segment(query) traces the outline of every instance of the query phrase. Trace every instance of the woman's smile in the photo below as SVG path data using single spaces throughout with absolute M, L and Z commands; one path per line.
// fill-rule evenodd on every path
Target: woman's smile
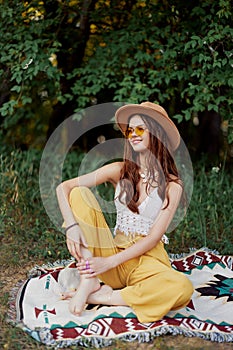
M 134 138 L 133 138 L 130 140 L 131 144 L 135 145 L 140 143 L 141 141 L 142 143 L 142 139 Z

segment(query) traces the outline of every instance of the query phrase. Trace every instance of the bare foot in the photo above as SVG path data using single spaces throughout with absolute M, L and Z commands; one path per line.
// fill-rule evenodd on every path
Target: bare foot
M 95 292 L 100 288 L 100 284 L 97 278 L 93 277 L 94 278 L 87 278 L 83 275 L 81 278 L 80 284 L 77 291 L 74 296 L 70 299 L 69 305 L 69 309 L 72 314 L 79 315 L 81 314 L 84 308 L 88 298 L 90 294 Z
M 90 294 L 87 300 L 88 303 L 91 304 L 100 304 L 111 305 L 110 301 L 113 290 L 110 286 L 106 285 L 102 285 L 97 291 Z
M 60 299 L 63 300 L 68 300 L 75 296 L 75 295 L 77 292 L 77 290 L 73 291 L 65 292 L 64 291 L 61 295 Z

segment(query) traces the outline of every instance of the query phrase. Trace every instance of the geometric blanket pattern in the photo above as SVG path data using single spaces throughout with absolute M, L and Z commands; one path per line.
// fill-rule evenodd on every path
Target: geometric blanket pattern
M 201 250 L 193 251 L 186 255 L 171 256 L 170 260 L 173 268 L 185 274 L 191 281 L 195 289 L 190 302 L 185 308 L 169 312 L 164 318 L 158 321 L 149 323 L 140 323 L 130 307 L 123 306 L 87 305 L 82 315 L 78 317 L 71 314 L 68 309 L 68 300 L 60 300 L 60 293 L 77 288 L 78 273 L 73 260 L 58 262 L 49 265 L 37 266 L 30 272 L 28 279 L 16 288 L 12 296 L 10 307 L 11 312 L 9 321 L 13 322 L 38 341 L 46 345 L 58 348 L 77 345 L 97 348 L 114 344 L 114 339 L 143 342 L 151 341 L 154 337 L 164 334 L 182 334 L 186 336 L 199 337 L 217 342 L 233 342 L 233 260 L 231 256 L 223 256 L 203 248 Z

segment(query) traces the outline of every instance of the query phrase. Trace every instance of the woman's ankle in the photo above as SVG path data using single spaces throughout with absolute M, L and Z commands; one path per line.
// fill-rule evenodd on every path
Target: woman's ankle
M 111 287 L 106 285 L 102 285 L 99 290 L 90 294 L 87 300 L 88 303 L 93 304 L 111 305 L 111 296 L 113 291 Z
M 113 291 L 112 288 L 109 292 L 109 296 L 108 294 L 107 297 L 106 305 L 112 305 L 112 299 Z

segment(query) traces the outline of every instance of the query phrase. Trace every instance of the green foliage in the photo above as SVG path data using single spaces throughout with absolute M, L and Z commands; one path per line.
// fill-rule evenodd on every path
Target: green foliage
M 68 252 L 64 249 L 65 245 L 65 240 L 63 235 L 57 232 L 47 216 L 42 204 L 40 196 L 39 181 L 38 177 L 41 152 L 33 150 L 23 152 L 18 150 L 7 151 L 3 149 L 0 160 L 0 177 L 1 185 L 0 199 L 2 204 L 0 210 L 1 225 L 0 226 L 0 234 L 3 242 L 1 258 L 2 265 L 10 259 L 11 264 L 18 264 L 18 261 L 24 261 L 33 257 L 37 256 L 38 259 L 47 258 L 51 256 L 59 258 L 65 256 Z
M 74 71 L 77 79 L 73 87 L 73 93 L 81 98 L 79 102 L 83 107 L 92 101 L 94 97 L 102 96 L 104 92 L 117 101 L 122 101 L 138 103 L 144 100 L 158 101 L 168 109 L 172 115 L 180 121 L 192 119 L 198 112 L 207 111 L 219 112 L 223 119 L 230 121 L 232 117 L 232 90 L 233 72 L 232 43 L 233 29 L 231 25 L 230 13 L 232 9 L 229 1 L 222 1 L 209 4 L 209 1 L 204 1 L 192 3 L 171 1 L 169 6 L 162 2 L 147 2 L 146 7 L 135 6 L 128 17 L 128 21 L 118 30 L 109 30 L 105 33 L 101 33 L 100 43 L 91 57 L 82 67 Z M 232 134 L 229 126 L 229 142 L 232 142 Z
M 38 118 L 43 114 L 47 114 L 47 107 L 46 100 L 52 102 L 56 97 L 59 91 L 59 84 L 62 73 L 51 63 L 51 59 L 58 51 L 60 45 L 55 34 L 49 31 L 55 19 L 46 18 L 43 8 L 40 2 L 36 1 L 25 2 L 11 1 L 3 1 L 1 5 L 0 20 L 1 18 L 0 39 L 0 46 L 1 54 L 0 63 L 1 91 L 9 93 L 10 98 L 1 105 L 0 109 L 0 113 L 3 118 L 2 127 L 8 131 L 18 123 L 25 123 L 26 120 Z M 36 119 L 33 127 L 37 127 Z
M 205 169 L 205 162 L 201 162 L 195 165 L 194 180 L 194 189 L 192 199 L 187 214 L 185 218 L 171 235 L 171 239 L 178 248 L 181 245 L 185 246 L 187 242 L 192 242 L 190 246 L 197 247 L 204 246 L 224 253 L 232 254 L 233 249 L 232 230 L 232 225 L 233 209 L 230 203 L 233 194 L 232 181 L 232 169 L 227 171 L 224 169 L 224 165 L 218 167 L 214 166 L 209 169 Z
M 46 133 L 52 118 L 56 125 L 75 111 L 92 104 L 115 101 L 126 102 L 138 102 L 149 100 L 162 104 L 179 122 L 183 120 L 190 121 L 200 112 L 211 111 L 220 113 L 223 120 L 228 122 L 228 141 L 233 142 L 232 123 L 232 97 L 233 75 L 232 41 L 233 33 L 232 22 L 232 4 L 230 0 L 210 1 L 136 1 L 89 1 L 86 9 L 87 2 L 79 0 L 73 1 L 33 1 L 23 2 L 6 0 L 1 2 L 1 14 L 0 42 L 1 56 L 0 60 L 1 96 L 0 111 L 2 118 L 1 128 L 4 132 L 4 137 L 12 140 L 25 139 L 27 145 L 33 142 L 31 135 L 36 132 L 36 137 Z M 82 16 L 85 9 L 87 16 Z

